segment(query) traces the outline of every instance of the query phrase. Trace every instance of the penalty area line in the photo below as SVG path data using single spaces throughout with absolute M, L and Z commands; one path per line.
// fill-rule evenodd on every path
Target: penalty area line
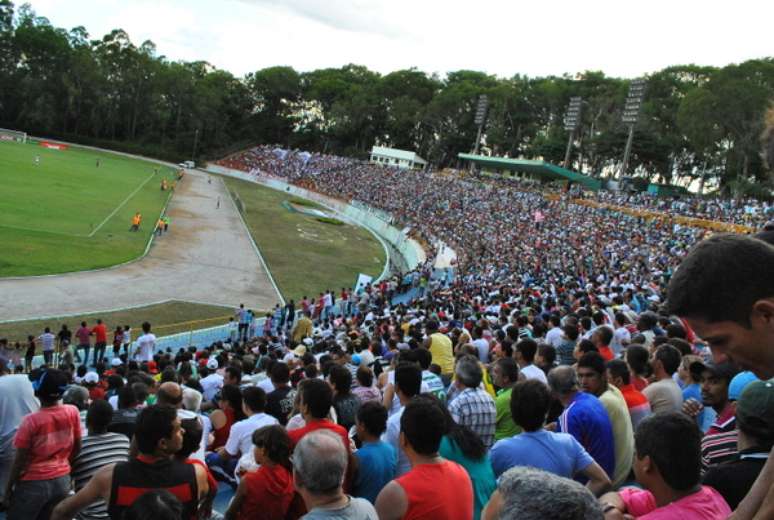
M 155 173 L 149 176 L 142 184 L 131 193 L 89 234 L 85 236 L 90 238 L 111 218 L 138 192 L 153 178 L 155 177 Z

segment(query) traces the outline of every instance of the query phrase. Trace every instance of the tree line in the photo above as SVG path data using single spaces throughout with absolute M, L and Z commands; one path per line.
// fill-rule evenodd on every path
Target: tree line
M 606 76 L 602 71 L 588 71 L 574 75 L 500 78 L 473 70 L 452 71 L 441 77 L 410 68 L 383 75 L 356 64 L 301 73 L 288 66 L 269 67 L 238 78 L 203 61 L 183 62 L 160 56 L 151 40 L 135 45 L 125 31 L 117 29 L 99 39 L 92 39 L 84 27 L 57 28 L 25 4 L 16 9 L 11 0 L 0 0 L 0 127 L 175 160 L 218 157 L 257 143 L 275 143 L 288 147 L 366 158 L 373 144 L 413 150 L 437 167 L 458 166 L 457 153 L 473 151 L 478 128 L 474 121 L 478 96 L 487 94 L 490 108 L 480 144 L 487 153 L 562 163 L 569 134 L 562 123 L 571 97 L 583 97 L 580 125 L 573 142 L 571 168 L 590 175 L 606 176 L 620 169 L 628 128 L 621 119 L 630 80 Z M 774 58 L 768 57 L 722 67 L 678 65 L 647 75 L 645 99 L 636 129 L 628 173 L 653 181 L 686 184 L 703 179 L 727 193 L 771 195 L 774 159 Z

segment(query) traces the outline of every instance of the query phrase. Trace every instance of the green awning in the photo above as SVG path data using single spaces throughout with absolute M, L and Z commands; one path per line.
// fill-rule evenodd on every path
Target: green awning
M 601 181 L 541 160 L 527 160 L 498 157 L 493 157 L 461 153 L 459 153 L 458 158 L 464 160 L 470 161 L 482 167 L 504 170 L 525 172 L 548 181 L 555 180 L 560 180 L 569 181 L 581 184 L 587 188 L 594 190 L 599 190 L 602 185 Z

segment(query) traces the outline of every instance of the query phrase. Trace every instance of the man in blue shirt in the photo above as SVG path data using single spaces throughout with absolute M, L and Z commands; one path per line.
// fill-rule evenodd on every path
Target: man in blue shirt
M 569 366 L 561 366 L 549 371 L 548 382 L 552 391 L 565 408 L 558 421 L 557 431 L 571 434 L 585 449 L 609 476 L 613 475 L 615 464 L 614 439 L 611 421 L 605 408 L 598 398 L 591 394 L 579 391 L 577 376 L 574 368 Z
M 356 422 L 356 428 L 358 437 L 363 443 L 361 448 L 354 453 L 358 461 L 357 472 L 353 487 L 353 496 L 364 498 L 373 504 L 382 488 L 396 476 L 397 462 L 397 454 L 393 446 L 380 440 L 380 436 L 386 429 L 388 413 L 385 407 L 380 403 L 369 401 L 361 405 L 357 413 Z
M 543 426 L 551 401 L 551 392 L 544 383 L 534 379 L 519 382 L 512 389 L 510 407 L 514 422 L 523 429 L 523 433 L 499 441 L 493 446 L 490 455 L 495 475 L 499 476 L 514 466 L 528 466 L 541 469 L 566 478 L 573 478 L 577 475 L 585 476 L 588 480 L 588 488 L 598 496 L 610 488 L 611 482 L 608 476 L 573 436 L 566 433 L 556 433 L 545 430 Z

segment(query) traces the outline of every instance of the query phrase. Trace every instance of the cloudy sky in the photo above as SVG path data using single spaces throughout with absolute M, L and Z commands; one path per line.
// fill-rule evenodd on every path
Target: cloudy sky
M 687 63 L 722 65 L 774 54 L 771 23 L 774 18 L 774 2 L 763 0 L 652 0 L 645 2 L 602 0 L 264 0 L 30 0 L 38 15 L 48 17 L 56 27 L 85 26 L 92 38 L 98 38 L 115 28 L 123 28 L 137 45 L 150 38 L 157 46 L 159 53 L 175 60 L 204 60 L 239 75 L 273 65 L 289 65 L 301 71 L 358 63 L 382 73 L 409 67 L 441 74 L 451 70 L 474 69 L 504 77 L 520 73 L 532 76 L 602 70 L 612 76 L 633 77 L 671 65 Z

